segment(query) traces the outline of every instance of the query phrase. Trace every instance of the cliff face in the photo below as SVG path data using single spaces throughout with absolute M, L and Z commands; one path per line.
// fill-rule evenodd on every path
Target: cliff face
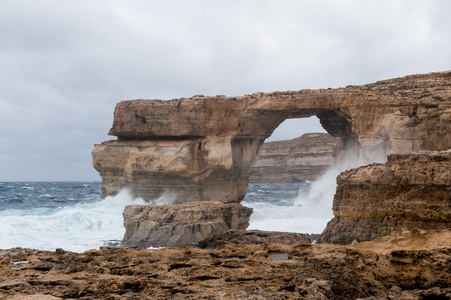
M 308 133 L 292 140 L 280 141 L 264 143 L 260 148 L 257 162 L 252 168 L 250 173 L 249 182 L 302 182 L 308 180 L 316 180 L 328 167 L 332 165 L 343 148 L 340 138 L 332 136 L 326 133 Z
M 445 150 L 451 147 L 451 71 L 421 75 L 414 75 L 361 86 L 350 86 L 345 88 L 263 93 L 228 98 L 224 96 L 209 97 L 199 96 L 168 101 L 154 100 L 123 101 L 117 104 L 111 134 L 117 136 L 118 140 L 96 145 L 93 151 L 93 164 L 103 178 L 103 195 L 115 195 L 121 187 L 131 187 L 135 194 L 146 199 L 155 199 L 166 193 L 175 195 L 175 202 L 217 200 L 225 203 L 240 202 L 245 196 L 251 166 L 255 163 L 259 147 L 278 125 L 287 118 L 300 118 L 316 115 L 325 129 L 333 136 L 341 139 L 345 147 L 357 148 L 365 155 L 377 155 L 382 158 L 391 153 L 406 153 L 418 150 Z
M 95 167 L 101 174 L 103 183 L 102 188 L 104 195 L 115 195 L 124 187 L 131 188 L 135 195 L 142 197 L 147 200 L 152 200 L 164 197 L 171 199 L 173 203 L 181 203 L 212 199 L 227 203 L 239 202 L 245 195 L 248 182 L 247 181 L 251 161 L 246 162 L 247 157 L 255 158 L 259 144 L 244 141 L 242 146 L 238 145 L 232 152 L 232 143 L 230 138 L 198 138 L 183 140 L 123 140 L 109 141 L 96 146 L 92 153 Z
M 337 179 L 338 184 L 333 205 L 334 218 L 329 222 L 319 241 L 344 244 L 354 241 L 367 241 L 381 236 L 397 234 L 403 231 L 415 229 L 451 229 L 451 150 L 440 152 L 426 152 L 398 155 L 389 155 L 387 164 L 374 164 L 346 171 L 339 175 Z

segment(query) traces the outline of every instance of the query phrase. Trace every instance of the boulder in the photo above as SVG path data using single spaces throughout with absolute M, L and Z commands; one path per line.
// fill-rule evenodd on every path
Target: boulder
M 173 246 L 185 246 L 196 243 L 213 235 L 233 229 L 246 229 L 249 224 L 249 219 L 253 209 L 237 204 L 226 204 L 216 201 L 205 201 L 180 204 L 150 205 L 131 205 L 126 207 L 123 213 L 124 221 L 124 225 L 126 230 L 122 244 L 125 247 L 138 247 L 143 248 Z
M 428 151 L 416 153 L 391 155 L 388 158 L 388 162 L 384 164 L 373 164 L 346 171 L 340 174 L 337 179 L 338 184 L 333 204 L 334 218 L 330 221 L 318 242 L 327 242 L 339 244 L 348 244 L 354 240 L 361 241 L 367 241 L 375 238 L 414 230 L 451 229 L 451 150 L 446 151 Z

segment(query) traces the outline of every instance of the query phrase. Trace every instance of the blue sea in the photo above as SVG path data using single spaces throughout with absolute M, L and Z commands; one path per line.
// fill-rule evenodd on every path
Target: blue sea
M 81 252 L 91 249 L 97 249 L 113 241 L 118 241 L 123 238 L 124 232 L 122 213 L 126 205 L 135 204 L 146 204 L 140 199 L 134 199 L 126 189 L 113 197 L 102 198 L 101 191 L 101 182 L 0 182 L 0 249 L 6 249 L 18 247 L 48 250 L 54 250 L 59 247 L 69 251 Z M 249 185 L 246 197 L 242 204 L 253 208 L 254 212 L 251 217 L 249 229 L 253 229 L 308 233 L 321 233 L 332 216 L 332 204 L 333 192 L 327 196 L 327 200 L 323 202 L 325 187 L 324 183 L 317 187 L 313 184 L 307 183 L 254 183 Z

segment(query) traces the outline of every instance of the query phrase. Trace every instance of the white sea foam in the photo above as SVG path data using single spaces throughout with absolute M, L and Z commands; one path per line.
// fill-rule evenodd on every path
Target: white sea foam
M 265 204 L 261 202 L 245 205 L 254 208 L 254 212 L 251 216 L 250 223 L 248 229 L 250 230 L 255 229 L 262 230 L 286 232 L 309 233 L 321 233 L 330 219 L 330 217 L 321 217 L 316 215 L 312 215 L 310 211 L 304 207 L 292 205 L 293 206 L 277 206 L 269 204 Z
M 126 205 L 135 204 L 146 204 L 141 198 L 134 199 L 128 190 L 124 190 L 114 197 L 110 196 L 101 201 L 87 204 L 80 204 L 73 206 L 66 206 L 62 208 L 38 208 L 26 210 L 10 210 L 0 211 L 0 249 L 8 249 L 16 246 L 45 250 L 54 250 L 59 247 L 69 251 L 82 252 L 91 249 L 97 249 L 109 240 L 122 240 L 124 232 L 122 213 Z

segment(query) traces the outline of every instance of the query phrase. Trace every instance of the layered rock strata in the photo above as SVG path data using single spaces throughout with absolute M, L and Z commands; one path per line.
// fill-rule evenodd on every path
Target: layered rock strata
M 347 244 L 354 240 L 361 241 L 367 241 L 381 236 L 390 235 L 414 229 L 451 229 L 451 150 L 390 155 L 386 164 L 373 164 L 346 171 L 339 175 L 337 179 L 338 184 L 333 204 L 334 217 L 328 224 L 319 241 L 341 244 Z
M 418 150 L 445 150 L 451 147 L 451 72 L 444 72 L 410 76 L 377 82 L 372 84 L 342 88 L 252 94 L 240 97 L 218 96 L 214 97 L 198 96 L 167 101 L 157 100 L 136 100 L 119 102 L 115 109 L 113 126 L 109 133 L 119 139 L 96 145 L 93 151 L 93 163 L 103 179 L 103 195 L 115 195 L 122 187 L 130 187 L 136 195 L 148 200 L 158 198 L 164 193 L 174 194 L 177 202 L 217 200 L 226 203 L 239 203 L 245 196 L 251 166 L 255 163 L 259 147 L 281 122 L 288 118 L 301 118 L 316 115 L 330 135 L 341 138 L 344 146 L 356 148 L 363 154 L 383 161 L 387 153 L 406 153 Z
M 279 141 L 264 143 L 260 148 L 257 163 L 251 168 L 249 182 L 302 182 L 307 180 L 312 181 L 318 179 L 325 170 L 333 164 L 343 148 L 343 145 L 340 138 L 332 136 L 326 133 L 309 133 L 291 140 Z
M 253 209 L 237 204 L 226 204 L 216 201 L 205 201 L 180 204 L 150 205 L 135 205 L 127 206 L 123 212 L 124 220 L 124 226 L 126 230 L 122 244 L 125 247 L 138 247 L 142 248 L 170 246 L 186 246 L 200 241 L 214 235 L 233 229 L 242 230 L 247 228 L 249 224 L 249 219 Z
M 174 203 L 181 203 L 205 200 L 215 200 L 227 203 L 239 202 L 245 195 L 250 166 L 254 162 L 246 161 L 250 157 L 256 157 L 257 150 L 260 143 L 245 142 L 234 142 L 235 148 L 231 154 L 231 142 L 229 138 L 213 138 L 207 139 L 198 138 L 183 140 L 123 140 L 109 141 L 96 146 L 93 151 L 94 165 L 100 172 L 102 176 L 102 189 L 104 195 L 115 195 L 124 187 L 130 188 L 134 194 L 147 200 L 155 200 L 161 197 L 171 197 Z

